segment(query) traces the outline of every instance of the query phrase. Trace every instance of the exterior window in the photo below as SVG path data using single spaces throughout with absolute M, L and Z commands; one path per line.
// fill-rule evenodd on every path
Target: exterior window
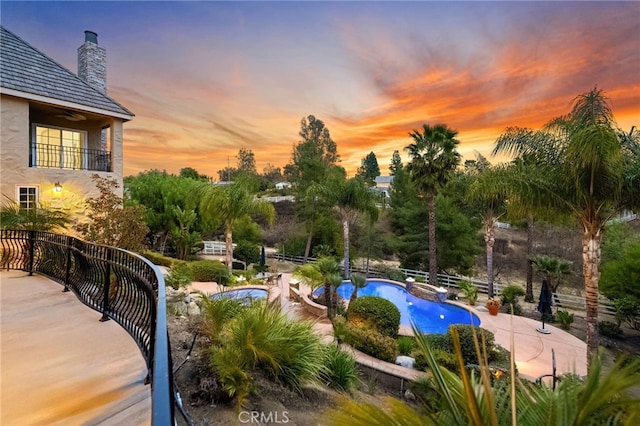
M 37 207 L 38 197 L 38 192 L 37 187 L 18 187 L 18 193 L 19 205 L 21 209 L 28 210 L 33 209 Z
M 35 125 L 34 128 L 35 141 L 32 147 L 32 166 L 47 168 L 76 169 L 87 169 L 87 160 L 88 150 L 86 149 L 86 133 L 73 130 Z

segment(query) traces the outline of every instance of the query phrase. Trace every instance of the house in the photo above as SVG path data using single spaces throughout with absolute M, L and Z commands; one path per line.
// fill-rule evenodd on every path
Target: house
M 0 99 L 1 103 L 0 126 L 0 189 L 3 196 L 19 202 L 20 206 L 27 209 L 40 204 L 67 210 L 78 220 L 82 220 L 85 199 L 99 194 L 91 178 L 93 174 L 115 179 L 120 186 L 118 195 L 122 196 L 123 164 L 123 124 L 133 118 L 133 113 L 107 96 L 106 77 L 106 50 L 98 45 L 97 33 L 86 31 L 84 44 L 78 48 L 78 75 L 74 74 L 5 28 L 0 26 Z
M 276 190 L 279 190 L 290 189 L 292 186 L 290 182 L 283 181 L 281 182 L 277 182 L 275 185 Z
M 393 176 L 377 176 L 375 179 L 375 185 L 373 188 L 374 191 L 381 194 L 385 198 L 390 198 L 390 188 L 393 181 Z

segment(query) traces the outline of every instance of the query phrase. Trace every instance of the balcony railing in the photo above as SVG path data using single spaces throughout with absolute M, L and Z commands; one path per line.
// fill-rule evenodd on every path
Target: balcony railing
M 4 269 L 24 270 L 31 274 L 36 272 L 64 285 L 66 291 L 71 290 L 80 301 L 103 315 L 102 320 L 112 319 L 118 323 L 136 342 L 146 362 L 148 373 L 145 383 L 151 383 L 152 405 L 152 424 L 157 425 L 173 425 L 175 417 L 175 398 L 170 345 L 167 328 L 165 286 L 163 275 L 155 265 L 137 254 L 120 249 L 93 244 L 72 237 L 37 231 L 11 230 L 0 230 L 0 267 Z
M 92 149 L 78 148 L 45 144 L 31 143 L 31 167 L 49 168 L 111 172 L 111 153 L 107 151 Z

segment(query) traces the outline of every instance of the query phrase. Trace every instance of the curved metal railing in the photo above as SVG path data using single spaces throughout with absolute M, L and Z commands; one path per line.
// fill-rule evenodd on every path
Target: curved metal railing
M 154 425 L 174 425 L 175 411 L 175 397 L 173 383 L 170 345 L 167 328 L 164 278 L 158 268 L 144 257 L 122 249 L 89 243 L 73 237 L 38 231 L 14 230 L 0 230 L 0 268 L 5 269 L 24 270 L 31 274 L 36 272 L 64 285 L 66 291 L 72 291 L 81 302 L 102 314 L 102 321 L 113 319 L 135 340 L 146 362 L 148 374 L 145 383 L 152 383 L 152 421 Z

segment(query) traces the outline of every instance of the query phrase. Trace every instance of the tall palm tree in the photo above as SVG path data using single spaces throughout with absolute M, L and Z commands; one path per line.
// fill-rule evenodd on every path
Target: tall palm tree
M 640 206 L 638 183 L 638 159 L 629 156 L 638 145 L 637 141 L 621 141 L 616 133 L 614 117 L 608 100 L 599 89 L 595 88 L 589 92 L 575 97 L 571 111 L 568 115 L 554 119 L 546 127 L 546 137 L 537 145 L 530 139 L 513 138 L 511 133 L 503 134 L 496 142 L 493 153 L 508 153 L 516 156 L 529 154 L 538 157 L 537 168 L 543 171 L 545 178 L 536 181 L 520 182 L 519 186 L 539 205 L 554 204 L 571 213 L 581 227 L 583 254 L 583 270 L 586 304 L 588 365 L 599 345 L 598 326 L 598 283 L 600 272 L 600 248 L 604 226 L 611 217 L 624 208 Z M 622 149 L 627 142 L 633 149 Z
M 327 180 L 325 184 L 319 186 L 315 191 L 321 195 L 328 204 L 332 206 L 337 213 L 342 224 L 344 250 L 343 265 L 345 278 L 350 278 L 350 228 L 359 219 L 361 214 L 366 214 L 371 222 L 377 220 L 378 214 L 378 210 L 375 203 L 375 195 L 362 179 L 358 177 L 346 179 L 342 176 L 336 175 Z
M 426 200 L 428 212 L 429 250 L 429 284 L 437 286 L 436 233 L 436 216 L 435 209 L 436 195 L 449 181 L 460 161 L 460 154 L 455 150 L 459 142 L 456 138 L 457 131 L 449 129 L 445 124 L 437 124 L 433 126 L 424 123 L 422 132 L 415 130 L 409 134 L 415 142 L 405 147 L 411 157 L 411 161 L 407 166 L 410 175 L 418 190 Z
M 225 240 L 226 248 L 225 259 L 229 273 L 232 271 L 233 255 L 233 241 L 232 237 L 234 221 L 243 217 L 253 215 L 260 215 L 264 217 L 270 225 L 275 220 L 275 209 L 271 202 L 256 199 L 253 182 L 241 179 L 228 186 L 214 187 L 208 183 L 204 183 L 200 188 L 202 192 L 201 202 L 202 210 L 213 216 L 219 215 L 225 227 Z
M 506 168 L 498 166 L 487 169 L 477 174 L 469 187 L 467 194 L 467 199 L 469 203 L 479 211 L 482 219 L 483 227 L 483 232 L 486 249 L 486 260 L 488 291 L 488 298 L 494 298 L 494 279 L 493 256 L 493 249 L 495 241 L 495 223 L 505 212 L 509 188 L 509 175 Z

